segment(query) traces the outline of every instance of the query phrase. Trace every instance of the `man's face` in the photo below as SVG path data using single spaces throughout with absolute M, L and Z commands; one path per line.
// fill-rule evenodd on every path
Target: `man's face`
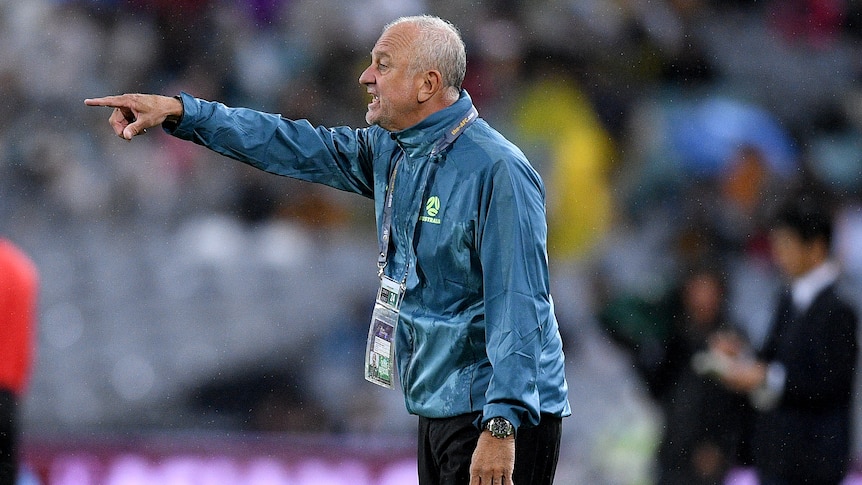
M 416 35 L 415 26 L 408 24 L 398 24 L 383 33 L 373 48 L 371 64 L 360 76 L 359 81 L 373 98 L 368 105 L 366 120 L 369 124 L 376 124 L 389 131 L 399 131 L 417 123 L 422 120 L 417 114 L 418 104 L 417 92 L 421 84 L 421 74 L 412 74 L 409 70 L 413 41 Z
M 721 311 L 723 292 L 721 285 L 717 278 L 709 274 L 704 273 L 695 275 L 685 283 L 683 290 L 684 303 L 686 311 L 692 318 L 692 325 L 696 326 L 705 331 L 712 330 L 709 328 L 703 326 L 716 324 Z
M 807 273 L 815 264 L 812 260 L 812 254 L 815 242 L 806 243 L 802 238 L 792 230 L 785 228 L 775 228 L 770 234 L 770 239 L 773 259 L 775 263 L 784 275 L 792 279 L 799 277 Z

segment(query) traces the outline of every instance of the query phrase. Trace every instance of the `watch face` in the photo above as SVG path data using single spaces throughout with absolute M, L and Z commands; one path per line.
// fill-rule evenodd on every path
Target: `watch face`
M 492 418 L 488 423 L 488 429 L 494 437 L 499 438 L 504 438 L 509 436 L 514 433 L 513 425 L 503 418 Z

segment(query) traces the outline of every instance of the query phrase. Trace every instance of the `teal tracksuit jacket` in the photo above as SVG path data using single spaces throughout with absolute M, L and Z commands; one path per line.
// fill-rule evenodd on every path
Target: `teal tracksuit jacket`
M 458 102 L 401 132 L 389 132 L 375 125 L 359 129 L 314 127 L 305 120 L 287 120 L 282 116 L 200 100 L 183 92 L 184 116 L 170 133 L 271 173 L 319 183 L 374 199 L 379 237 L 388 182 L 399 155 L 405 154 L 395 177 L 391 241 L 385 273 L 396 281 L 408 277 L 396 334 L 396 362 L 408 412 L 426 417 L 439 418 L 482 412 L 483 421 L 499 415 L 517 426 L 538 424 L 541 412 L 563 417 L 570 414 L 561 340 L 550 294 L 546 241 L 547 229 L 542 181 L 520 150 L 479 118 L 446 149 L 430 158 L 432 147 L 473 107 L 469 95 L 463 90 Z

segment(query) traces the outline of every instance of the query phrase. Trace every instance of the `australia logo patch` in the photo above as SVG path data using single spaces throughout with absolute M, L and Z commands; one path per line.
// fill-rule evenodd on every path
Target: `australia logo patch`
M 441 208 L 441 202 L 438 196 L 430 196 L 425 204 L 423 213 L 420 217 L 420 221 L 435 224 L 440 224 L 441 220 L 437 217 Z

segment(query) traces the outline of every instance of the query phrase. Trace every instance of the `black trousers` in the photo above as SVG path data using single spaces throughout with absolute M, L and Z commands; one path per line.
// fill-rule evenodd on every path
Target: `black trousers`
M 481 432 L 475 425 L 478 414 L 468 414 L 450 418 L 436 419 L 419 417 L 418 450 L 418 472 L 420 485 L 469 485 L 469 470 L 473 454 Z M 513 479 L 514 485 L 552 485 L 558 461 L 562 428 L 562 419 L 555 416 L 542 414 L 540 425 L 532 428 L 522 427 L 518 430 L 516 438 L 516 453 Z
M 0 485 L 13 485 L 16 480 L 18 468 L 17 457 L 17 406 L 15 394 L 10 391 L 4 389 L 0 389 Z

